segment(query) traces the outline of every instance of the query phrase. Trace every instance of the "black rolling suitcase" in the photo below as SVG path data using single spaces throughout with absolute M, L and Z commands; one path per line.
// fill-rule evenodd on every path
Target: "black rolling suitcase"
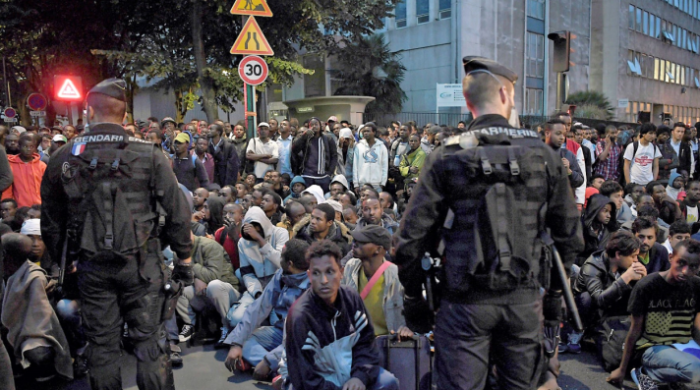
M 431 389 L 432 379 L 432 372 L 431 347 L 428 338 L 424 336 L 414 336 L 412 340 L 399 341 L 396 335 L 378 337 L 377 342 L 382 353 L 382 367 L 393 374 L 399 381 L 399 388 L 402 390 L 427 390 Z

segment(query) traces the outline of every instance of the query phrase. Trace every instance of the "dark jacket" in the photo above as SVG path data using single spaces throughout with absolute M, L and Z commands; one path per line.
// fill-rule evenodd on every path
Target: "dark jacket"
M 239 159 L 239 171 L 242 175 L 245 168 L 246 162 L 245 156 L 247 147 L 249 142 L 249 140 L 247 137 L 243 139 L 235 139 L 231 140 L 231 142 L 235 148 L 237 155 Z
M 181 192 L 169 161 L 160 149 L 151 144 L 153 149 L 153 171 L 149 173 L 155 185 L 153 189 L 145 184 L 141 190 L 139 197 L 129 204 L 129 210 L 124 211 L 134 214 L 150 211 L 142 208 L 150 208 L 156 198 L 165 211 L 165 225 L 160 236 L 162 246 L 170 245 L 171 249 L 181 258 L 189 257 L 192 247 L 190 221 L 192 216 L 185 197 Z M 76 137 L 63 147 L 54 152 L 50 160 L 41 184 L 42 212 L 42 237 L 50 253 L 52 259 L 61 259 L 63 243 L 71 211 L 76 209 L 78 205 L 71 205 L 64 189 L 63 177 L 64 173 L 63 165 L 67 164 L 75 142 L 79 142 L 84 137 Z M 127 136 L 121 125 L 104 123 L 91 126 L 90 136 L 108 135 L 113 136 Z M 105 149 L 117 147 L 118 143 L 88 143 L 86 148 L 92 147 Z M 133 179 L 119 181 L 119 187 L 137 185 Z M 143 141 L 129 136 L 129 143 L 142 143 Z M 142 203 L 141 198 L 147 200 Z
M 215 182 L 222 187 L 226 185 L 235 185 L 238 178 L 240 163 L 240 159 L 235 146 L 226 138 L 222 136 L 222 144 L 218 152 L 215 152 L 215 148 L 210 140 L 209 149 L 209 153 L 214 157 L 215 163 Z
M 330 229 L 326 239 L 330 240 L 338 246 L 344 257 L 350 250 L 350 245 L 352 238 L 347 228 L 343 225 L 337 222 L 334 222 Z M 311 245 L 316 241 L 309 227 L 310 221 L 310 216 L 305 217 L 296 224 L 293 229 L 293 236 L 290 238 L 297 238 L 305 241 Z
M 678 164 L 677 172 L 686 171 L 689 175 L 691 171 L 691 161 L 692 151 L 689 143 L 682 140 L 679 147 Z
M 560 158 L 565 158 L 569 161 L 570 169 L 572 172 L 568 177 L 571 187 L 571 188 L 575 189 L 581 186 L 584 182 L 584 177 L 577 160 L 575 155 L 569 150 L 561 147 L 558 151 Z
M 619 269 L 616 274 L 611 272 L 609 260 L 604 251 L 601 250 L 594 253 L 586 260 L 578 274 L 573 286 L 574 294 L 580 294 L 586 292 L 590 294 L 594 307 L 598 312 L 598 317 L 594 319 L 588 319 L 587 323 L 592 323 L 596 320 L 616 316 L 622 316 L 627 315 L 627 304 L 633 287 L 633 283 L 628 284 L 619 276 L 627 270 Z
M 9 164 L 8 158 L 5 151 L 4 147 L 0 147 L 0 192 L 5 191 L 13 182 L 13 174 Z
M 591 254 L 597 251 L 604 249 L 612 234 L 619 229 L 616 219 L 617 212 L 614 202 L 604 195 L 597 194 L 590 197 L 589 201 L 582 219 L 584 241 L 585 243 L 584 251 L 579 254 L 577 263 L 581 264 L 586 261 Z M 611 217 L 610 222 L 606 225 L 602 225 L 596 220 L 598 213 L 607 205 L 611 205 Z M 600 231 L 596 234 L 594 230 L 594 224 L 599 227 Z
M 185 158 L 180 158 L 173 156 L 172 161 L 173 167 L 173 171 L 179 183 L 183 184 L 188 190 L 193 191 L 200 187 L 209 188 L 209 179 L 205 168 L 201 161 L 189 155 Z
M 586 169 L 585 175 L 587 182 L 590 182 L 592 178 L 592 165 L 590 149 L 584 145 L 580 145 L 583 152 L 585 164 L 585 171 Z
M 521 238 L 534 246 L 538 239 L 539 232 L 538 221 L 541 207 L 547 205 L 542 223 L 543 227 L 551 229 L 551 236 L 566 266 L 571 267 L 576 255 L 583 247 L 580 220 L 568 176 L 557 153 L 541 141 L 540 137 L 535 131 L 511 128 L 506 118 L 498 115 L 486 115 L 473 120 L 468 131 L 459 137 L 453 137 L 442 146 L 435 149 L 428 157 L 417 185 L 401 222 L 399 241 L 395 261 L 399 269 L 399 276 L 408 296 L 415 297 L 422 293 L 422 284 L 426 279 L 421 267 L 421 261 L 425 253 L 433 249 L 442 238 L 445 243 L 445 254 L 449 261 L 445 263 L 444 297 L 448 300 L 466 302 L 479 302 L 499 304 L 530 303 L 539 299 L 539 289 L 516 289 L 511 292 L 481 290 L 471 286 L 465 268 L 477 255 L 475 243 L 477 239 L 474 227 L 475 200 L 483 195 L 474 191 L 471 184 L 475 179 L 476 169 L 466 167 L 479 166 L 473 148 L 463 149 L 460 145 L 460 140 L 468 141 L 468 137 L 476 136 L 483 147 L 504 142 L 522 146 L 527 149 L 526 155 L 539 162 L 527 167 L 541 177 L 534 186 L 521 194 L 522 206 L 519 210 L 508 210 L 513 215 L 532 220 L 531 228 L 523 232 Z M 454 217 L 451 221 L 446 221 L 449 210 Z M 521 164 L 521 170 L 527 169 Z
M 664 143 L 656 143 L 662 155 L 659 161 L 659 167 L 658 180 L 669 179 L 670 174 L 671 170 L 675 169 L 679 167 L 679 160 L 678 156 L 672 146 L 670 145 L 671 139 L 669 139 Z M 688 160 L 688 166 L 690 164 Z
M 652 247 L 649 252 L 649 263 L 644 265 L 647 270 L 647 275 L 655 272 L 667 271 L 670 267 L 669 256 L 667 249 L 662 245 L 657 242 Z
M 300 175 L 305 174 L 304 170 L 308 154 L 309 143 L 314 139 L 313 134 L 310 132 L 302 136 L 298 136 L 293 142 L 291 147 L 290 162 L 294 175 Z M 337 146 L 334 142 L 332 136 L 325 132 L 320 132 L 325 143 L 323 155 L 318 155 L 321 160 L 324 168 L 324 172 L 314 172 L 320 176 L 326 175 L 335 176 L 335 169 L 337 165 Z
M 371 388 L 379 374 L 379 352 L 375 345 L 374 331 L 363 302 L 358 293 L 345 286 L 340 286 L 334 306 L 330 307 L 309 288 L 290 308 L 285 326 L 286 340 L 285 349 L 289 378 L 294 389 L 303 390 L 338 390 L 351 378 L 358 378 L 366 387 Z

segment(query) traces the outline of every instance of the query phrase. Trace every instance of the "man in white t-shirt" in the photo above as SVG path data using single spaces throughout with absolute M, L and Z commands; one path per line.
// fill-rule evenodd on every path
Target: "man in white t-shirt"
M 258 136 L 249 142 L 246 153 L 246 158 L 254 162 L 254 173 L 256 177 L 256 182 L 262 182 L 267 171 L 274 170 L 279 158 L 278 144 L 270 138 L 270 125 L 262 121 L 258 126 Z
M 644 185 L 657 179 L 659 170 L 659 160 L 661 156 L 661 152 L 653 142 L 656 136 L 656 128 L 652 123 L 647 123 L 641 126 L 639 140 L 640 141 L 629 144 L 626 149 L 624 155 L 624 174 L 627 183 L 632 183 Z M 637 147 L 635 152 L 635 145 Z

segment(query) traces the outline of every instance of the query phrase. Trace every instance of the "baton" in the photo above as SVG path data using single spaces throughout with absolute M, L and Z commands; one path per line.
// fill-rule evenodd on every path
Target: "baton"
M 552 250 L 556 269 L 563 287 L 563 294 L 565 302 L 574 323 L 573 326 L 577 332 L 583 332 L 584 328 L 578 311 L 570 285 L 569 279 L 560 256 L 556 248 L 552 245 Z

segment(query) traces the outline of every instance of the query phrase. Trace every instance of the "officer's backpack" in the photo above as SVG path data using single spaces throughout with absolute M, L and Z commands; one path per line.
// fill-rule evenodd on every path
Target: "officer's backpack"
M 474 219 L 474 230 L 476 250 L 476 257 L 468 266 L 468 272 L 472 275 L 471 280 L 478 286 L 492 290 L 512 290 L 521 285 L 534 283 L 549 284 L 541 279 L 540 271 L 548 277 L 551 266 L 550 259 L 542 254 L 544 250 L 539 231 L 534 231 L 525 214 L 532 215 L 533 211 L 524 212 L 533 202 L 527 196 L 543 184 L 540 179 L 545 176 L 543 150 L 524 146 L 503 144 L 477 146 L 473 151 L 476 164 L 471 170 L 474 175 L 473 192 L 480 195 L 471 208 L 476 213 L 470 217 Z
M 64 188 L 69 198 L 71 212 L 69 216 L 68 232 L 69 254 L 72 258 L 117 266 L 124 265 L 129 258 L 134 258 L 140 261 L 145 254 L 148 239 L 154 232 L 159 218 L 150 204 L 143 205 L 143 212 L 137 213 L 132 212 L 134 202 L 148 203 L 153 185 L 153 178 L 150 172 L 153 165 L 153 146 L 131 137 L 132 144 L 129 143 L 129 137 L 118 135 L 87 135 L 77 140 L 102 140 L 93 142 L 75 143 L 63 174 Z

